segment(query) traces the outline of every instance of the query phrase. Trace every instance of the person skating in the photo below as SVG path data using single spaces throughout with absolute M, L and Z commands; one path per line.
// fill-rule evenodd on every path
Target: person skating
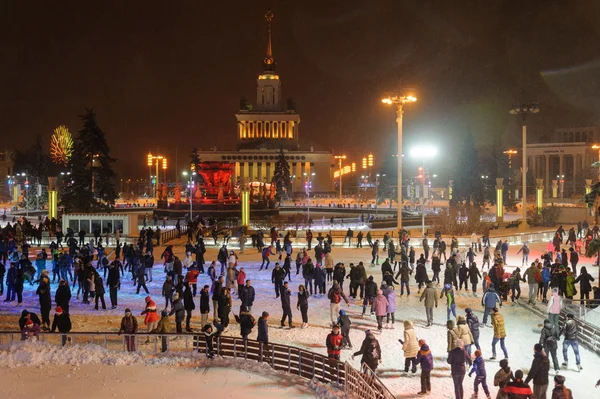
M 436 289 L 433 286 L 433 282 L 428 282 L 426 287 L 420 297 L 420 302 L 424 301 L 427 319 L 427 327 L 430 327 L 433 323 L 433 310 L 434 304 L 437 309 L 438 303 L 438 298 Z
M 591 282 L 595 281 L 593 277 L 587 272 L 587 268 L 585 266 L 581 268 L 581 273 L 574 281 L 574 283 L 580 283 L 580 302 L 581 306 L 589 304 L 589 297 L 592 290 Z
M 368 305 L 370 308 L 370 314 L 373 315 L 373 301 L 376 295 L 377 291 L 377 284 L 373 281 L 373 276 L 369 276 L 366 282 L 365 287 L 365 294 L 363 304 L 362 316 L 364 316 L 366 312 Z
M 382 361 L 382 354 L 380 345 L 378 341 L 375 337 L 371 330 L 365 330 L 365 338 L 362 343 L 360 350 L 352 354 L 352 360 L 356 356 L 361 355 L 361 365 L 366 364 L 372 371 L 376 371 L 377 367 Z
M 350 327 L 352 323 L 349 317 L 343 309 L 339 311 L 338 325 L 340 326 L 340 330 L 343 337 L 341 347 L 344 348 L 352 349 L 352 344 L 349 335 Z
M 383 290 L 379 289 L 375 298 L 373 302 L 373 309 L 375 313 L 378 327 L 377 328 L 380 333 L 382 329 L 383 318 L 387 315 L 387 309 L 388 303 L 387 298 L 383 294 Z
M 386 310 L 386 323 L 385 327 L 386 329 L 390 328 L 394 330 L 395 326 L 396 299 L 394 288 L 393 286 L 388 286 L 384 281 L 381 287 L 384 295 L 388 301 L 388 304 Z M 391 319 L 391 325 L 390 322 L 390 317 Z
M 208 318 L 210 311 L 210 299 L 209 286 L 205 284 L 200 293 L 200 306 L 201 320 L 200 324 L 203 328 L 208 322 Z
M 503 389 L 509 399 L 534 399 L 534 396 L 532 390 L 526 382 L 523 382 L 523 370 L 516 370 L 514 374 L 514 379 L 506 384 Z
M 485 293 L 482 298 L 482 306 L 484 306 L 484 311 L 483 324 L 487 326 L 488 317 L 491 311 L 498 305 L 502 308 L 502 301 L 500 297 L 496 291 L 493 282 Z
M 118 291 L 120 288 L 120 280 L 119 267 L 116 263 L 121 263 L 117 261 L 114 261 L 109 264 L 109 268 L 107 281 L 107 285 L 109 289 L 109 295 L 111 303 L 111 308 L 114 309 L 118 306 Z
M 251 284 L 252 282 L 249 278 L 245 283 L 240 292 L 240 299 L 242 302 L 242 304 L 246 306 L 249 312 L 252 312 L 252 307 L 255 299 L 256 293 L 254 288 Z
M 136 295 L 140 293 L 141 288 L 143 288 L 146 294 L 149 294 L 148 288 L 146 286 L 147 277 L 145 273 L 141 269 L 139 269 L 136 277 L 137 283 Z
M 261 253 L 262 257 L 262 263 L 259 270 L 260 272 L 263 268 L 264 266 L 266 271 L 267 270 L 270 263 L 270 261 L 269 256 L 275 254 L 273 253 L 274 249 L 273 246 L 268 246 L 264 248 L 263 248 Z M 266 267 L 265 267 L 265 263 L 266 263 Z
M 219 299 L 221 296 L 221 291 L 224 289 L 223 284 L 224 280 L 223 276 L 219 276 L 219 277 L 214 283 L 212 292 L 213 314 L 213 322 L 219 320 Z
M 499 341 L 504 354 L 505 358 L 508 358 L 508 353 L 505 344 L 506 332 L 504 319 L 503 315 L 499 313 L 499 309 L 495 307 L 492 311 L 492 323 L 494 331 L 492 343 L 492 355 L 491 360 L 496 359 L 496 345 Z
M 503 359 L 499 361 L 500 369 L 496 373 L 494 377 L 494 386 L 498 386 L 498 390 L 497 394 L 496 399 L 507 399 L 507 394 L 503 390 L 504 386 L 510 381 L 514 378 L 511 370 L 508 364 L 508 359 Z
M 55 313 L 52 324 L 51 331 L 53 334 L 57 329 L 61 334 L 61 344 L 62 346 L 66 345 L 67 341 L 67 335 L 71 331 L 72 325 L 71 320 L 69 314 L 64 312 L 61 306 L 57 306 L 55 309 Z
M 557 375 L 559 371 L 559 363 L 557 353 L 558 347 L 558 343 L 559 335 L 560 331 L 551 323 L 549 319 L 545 319 L 543 327 L 540 336 L 539 344 L 541 344 L 547 355 L 551 356 L 552 358 L 554 369 Z
M 297 310 L 301 310 L 302 320 L 302 324 L 301 328 L 308 328 L 308 293 L 303 285 L 299 285 L 298 292 L 297 306 Z
M 69 308 L 71 296 L 72 296 L 70 288 L 67 281 L 61 279 L 58 287 L 55 294 L 55 301 L 56 305 L 61 307 L 64 313 L 69 314 Z
M 451 284 L 446 283 L 440 293 L 440 299 L 444 298 L 446 303 L 447 317 L 447 321 L 451 320 L 451 316 L 452 314 L 456 320 L 456 316 L 457 318 L 454 291 Z
M 302 269 L 302 274 L 305 281 L 305 287 L 309 295 L 313 295 L 313 288 L 314 270 L 314 266 L 311 259 L 307 258 L 306 262 L 303 262 Z M 316 286 L 314 291 L 316 294 Z
M 150 296 L 145 297 L 145 305 L 146 303 L 145 310 L 140 314 L 143 316 L 145 315 L 144 323 L 147 327 L 147 332 L 151 332 L 156 328 L 160 318 L 157 312 L 156 305 Z M 149 337 L 146 342 L 146 343 L 150 343 Z
M 172 332 L 172 325 L 167 310 L 162 310 L 160 320 L 156 323 L 156 327 L 150 333 L 157 334 L 168 334 Z M 161 352 L 166 352 L 168 349 L 168 335 L 161 335 Z
M 404 328 L 403 337 L 405 339 L 399 341 L 402 345 L 405 360 L 404 371 L 407 374 L 410 368 L 413 374 L 416 373 L 417 366 L 416 359 L 417 353 L 419 349 L 418 341 L 416 335 L 413 322 L 409 320 L 405 320 L 403 323 Z
M 559 335 L 560 336 L 564 335 L 563 346 L 563 355 L 564 361 L 562 366 L 566 368 L 568 367 L 568 348 L 572 347 L 575 355 L 577 368 L 581 371 L 582 369 L 579 350 L 578 339 L 577 324 L 575 323 L 574 316 L 572 313 L 567 314 L 567 319 Z
M 340 332 L 340 327 L 336 324 L 334 324 L 331 333 L 329 333 L 326 339 L 326 343 L 328 358 L 338 360 L 340 360 L 341 346 L 342 346 L 343 338 Z
M 42 319 L 42 324 L 41 326 L 43 331 L 49 331 L 50 327 L 50 319 L 49 315 L 51 310 L 52 304 L 51 297 L 49 280 L 45 274 L 43 273 L 38 287 L 35 293 L 38 295 L 40 307 L 40 311 Z
M 466 317 L 460 314 L 457 318 L 457 324 L 454 330 L 457 338 L 463 342 L 465 350 L 470 354 L 471 352 L 471 347 L 474 341 L 474 338 L 470 329 L 467 323 Z
M 105 295 L 105 291 L 103 282 L 102 277 L 98 274 L 97 273 L 94 280 L 95 288 L 95 305 L 94 309 L 97 310 L 99 309 L 99 301 L 101 302 L 103 311 L 104 310 L 106 310 L 106 305 L 104 295 Z
M 192 312 L 195 308 L 193 293 L 189 283 L 184 283 L 185 289 L 183 297 L 184 308 L 186 313 L 186 317 L 185 321 L 186 325 L 186 332 L 192 332 L 191 325 Z
M 469 307 L 465 309 L 466 315 L 466 321 L 473 338 L 473 345 L 475 345 L 476 349 L 481 350 L 479 343 L 480 329 L 480 324 L 478 318 L 472 311 Z M 471 347 L 467 348 L 467 349 L 470 355 Z
M 327 296 L 330 302 L 330 318 L 332 325 L 336 323 L 337 319 L 340 309 L 342 299 L 344 300 L 348 307 L 350 306 L 349 302 L 343 291 L 337 281 L 334 280 L 332 287 L 330 288 Z
M 261 317 L 259 317 L 258 322 L 258 332 L 257 341 L 266 344 L 268 344 L 269 341 L 268 336 L 268 323 L 269 313 L 265 311 L 263 311 Z
M 281 288 L 280 296 L 281 300 L 282 310 L 281 328 L 284 328 L 286 319 L 287 319 L 290 329 L 295 328 L 292 323 L 292 316 L 290 300 L 291 298 L 291 292 L 288 286 L 288 282 L 286 281 Z
M 554 378 L 554 386 L 551 399 L 573 399 L 572 391 L 564 386 L 566 378 L 561 375 L 556 375 Z
M 477 298 L 477 286 L 479 281 L 482 277 L 477 266 L 476 262 L 472 262 L 470 268 L 469 267 L 468 277 L 470 281 L 472 288 L 473 296 Z
M 559 296 L 559 289 L 555 287 L 552 290 L 551 297 L 548 302 L 547 307 L 548 318 L 558 332 L 559 330 L 560 332 L 559 323 L 560 314 L 563 308 L 563 301 L 561 296 Z
M 118 335 L 125 334 L 124 338 L 126 343 L 127 351 L 132 352 L 136 351 L 135 340 L 134 336 L 137 332 L 138 328 L 138 323 L 136 319 L 132 314 L 131 310 L 128 307 L 125 311 L 125 316 L 122 318 L 119 332 Z
M 182 325 L 185 315 L 185 310 L 182 297 L 181 299 L 177 293 L 173 295 L 173 304 L 169 313 L 168 316 L 175 314 L 176 331 L 179 335 L 183 332 Z
M 232 299 L 230 291 L 228 288 L 222 288 L 218 301 L 218 312 L 220 323 L 223 327 L 223 332 L 228 332 L 229 319 L 229 315 L 231 311 L 232 307 Z
M 550 366 L 549 360 L 541 344 L 537 343 L 534 346 L 534 359 L 527 377 L 524 382 L 526 384 L 533 380 L 533 398 L 537 399 L 541 398 L 545 398 L 549 382 L 548 377 Z M 517 372 L 515 372 L 515 377 L 517 377 Z
M 475 359 L 471 370 L 468 374 L 470 378 L 474 372 L 476 376 L 474 380 L 474 393 L 472 396 L 473 399 L 477 398 L 478 396 L 479 385 L 481 385 L 487 398 L 492 399 L 486 381 L 487 375 L 485 367 L 485 363 L 480 350 L 476 350 L 474 356 L 475 354 Z
M 240 333 L 245 342 L 247 340 L 249 335 L 256 324 L 256 320 L 254 318 L 250 313 L 245 305 L 241 305 L 240 312 L 239 316 L 235 314 L 235 319 L 240 325 Z
M 420 348 L 417 354 L 416 361 L 421 367 L 421 374 L 420 378 L 421 382 L 421 391 L 416 394 L 420 395 L 427 395 L 431 393 L 431 383 L 430 378 L 431 372 L 434 368 L 433 363 L 433 358 L 429 347 L 424 339 L 420 339 L 418 343 Z
M 453 381 L 455 393 L 455 399 L 464 399 L 464 394 L 463 383 L 466 372 L 466 368 L 465 364 L 472 365 L 471 357 L 464 348 L 464 342 L 460 339 L 456 342 L 456 347 L 448 353 L 447 363 L 451 365 L 451 374 Z
M 400 282 L 401 290 L 400 296 L 404 296 L 404 288 L 406 287 L 407 296 L 408 295 L 410 295 L 410 289 L 409 285 L 410 279 L 410 275 L 413 273 L 406 262 L 402 262 L 401 267 L 400 267 L 398 272 L 395 277 L 401 276 L 400 277 Z

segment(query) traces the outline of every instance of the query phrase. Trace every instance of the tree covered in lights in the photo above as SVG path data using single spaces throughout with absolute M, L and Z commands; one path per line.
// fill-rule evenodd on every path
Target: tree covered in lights
M 71 181 L 67 182 L 67 186 L 61 199 L 61 204 L 67 212 L 89 212 L 105 210 L 113 206 L 117 196 L 117 192 L 114 183 L 116 175 L 112 168 L 116 159 L 109 156 L 110 149 L 106 141 L 105 134 L 98 125 L 95 113 L 90 108 L 80 117 L 84 125 L 75 141 L 73 155 L 71 161 Z
M 276 188 L 276 192 L 275 197 L 279 202 L 289 197 L 288 193 L 290 192 L 291 179 L 290 168 L 284 154 L 283 149 L 281 149 L 277 157 L 277 160 L 275 164 L 274 175 L 272 179 L 271 184 L 275 184 Z

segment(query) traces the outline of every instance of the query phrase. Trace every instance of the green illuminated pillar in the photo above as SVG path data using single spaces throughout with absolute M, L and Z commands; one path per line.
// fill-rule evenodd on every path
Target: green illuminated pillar
M 543 192 L 544 188 L 543 183 L 544 183 L 544 179 L 536 179 L 536 201 L 537 213 L 540 214 L 542 213 L 543 205 Z
M 558 180 L 552 180 L 552 196 L 553 198 L 557 198 L 558 196 Z
M 589 194 L 591 191 L 592 179 L 586 179 L 585 182 L 585 194 Z
M 496 180 L 497 182 L 496 186 L 497 194 L 496 202 L 497 204 L 496 221 L 498 222 L 502 222 L 503 220 L 503 185 L 504 179 L 502 178 L 497 178 Z
M 52 218 L 57 219 L 57 208 L 58 204 L 57 191 L 57 177 L 48 177 L 48 217 L 51 221 Z

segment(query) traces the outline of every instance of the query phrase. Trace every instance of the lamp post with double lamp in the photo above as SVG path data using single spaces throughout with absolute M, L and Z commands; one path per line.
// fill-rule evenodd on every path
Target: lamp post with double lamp
M 527 158 L 526 147 L 527 143 L 526 118 L 527 114 L 534 114 L 539 113 L 540 109 L 537 103 L 533 103 L 529 104 L 524 104 L 513 107 L 509 112 L 512 115 L 520 115 L 522 118 L 522 166 L 521 170 L 522 174 L 522 222 L 519 226 L 520 230 L 524 231 L 528 229 L 527 218 L 527 208 L 526 187 L 527 183 L 526 179 L 527 167 Z
M 342 200 L 342 175 L 343 177 L 342 162 L 345 158 L 346 160 L 346 155 L 339 155 L 333 157 L 338 160 L 339 164 L 339 191 L 340 203 Z
M 509 187 L 508 196 L 511 201 L 512 199 L 512 156 L 518 154 L 517 150 L 511 149 L 502 152 L 507 155 L 508 155 L 509 171 L 508 182 L 509 180 Z
M 398 179 L 397 198 L 397 226 L 398 230 L 402 230 L 402 155 L 402 130 L 403 110 L 403 106 L 408 103 L 413 103 L 417 101 L 416 97 L 409 95 L 406 96 L 402 95 L 393 95 L 381 100 L 384 104 L 392 105 L 392 104 L 396 105 L 397 111 L 396 109 L 397 116 L 396 120 L 397 124 L 398 146 L 398 165 L 397 170 L 398 174 L 397 181 Z
M 190 208 L 190 215 L 189 213 L 190 220 L 193 220 L 193 214 L 192 216 L 193 208 L 193 197 L 194 181 L 194 177 L 196 174 L 196 172 L 192 172 L 184 171 L 182 173 L 183 176 L 189 176 L 188 185 L 187 183 L 188 192 L 188 196 Z
M 430 146 L 418 146 L 411 149 L 410 153 L 411 157 L 419 159 L 421 162 L 422 167 L 420 178 L 421 178 L 422 186 L 421 194 L 419 200 L 421 205 L 422 227 L 422 235 L 425 236 L 425 202 L 428 196 L 428 190 L 426 190 L 426 175 L 425 160 L 433 158 L 437 155 L 437 148 Z
M 303 173 L 305 180 L 305 190 L 307 197 L 307 223 L 309 219 L 310 221 L 310 194 L 312 187 L 312 179 L 315 175 L 315 173 L 313 172 L 309 174 L 305 172 Z
M 156 181 L 154 187 L 154 198 L 158 198 L 158 193 L 159 171 L 159 166 L 162 162 L 162 168 L 164 172 L 164 181 L 166 182 L 167 158 L 161 155 L 153 155 L 150 153 L 148 153 L 147 158 L 147 164 L 149 167 L 149 172 L 152 179 L 152 166 L 156 166 Z

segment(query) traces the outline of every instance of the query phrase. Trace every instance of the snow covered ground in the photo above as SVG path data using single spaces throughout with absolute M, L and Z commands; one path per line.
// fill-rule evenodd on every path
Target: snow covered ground
M 434 311 L 435 326 L 426 329 L 424 309 L 416 294 L 417 288 L 411 280 L 411 296 L 400 297 L 397 290 L 396 328 L 383 331 L 378 337 L 383 351 L 383 362 L 379 370 L 383 381 L 398 398 L 416 397 L 420 387 L 419 373 L 406 375 L 403 370 L 404 360 L 398 338 L 402 338 L 402 322 L 407 319 L 414 321 L 418 337 L 426 339 L 435 359 L 432 383 L 435 398 L 453 398 L 453 387 L 446 358 L 446 312 L 442 305 Z M 271 277 L 272 263 L 268 270 L 259 272 L 260 256 L 255 249 L 250 248 L 240 255 L 239 266 L 244 267 L 257 292 L 257 299 L 253 307 L 253 314 L 257 318 L 264 309 L 270 313 L 270 341 L 289 344 L 326 354 L 325 339 L 330 330 L 329 303 L 325 296 L 309 298 L 309 329 L 296 328 L 291 330 L 278 328 L 281 312 L 279 299 L 275 299 Z M 506 344 L 512 370 L 523 369 L 526 375 L 531 363 L 534 343 L 538 342 L 541 319 L 524 307 L 503 306 L 502 311 L 506 320 L 507 338 Z M 137 316 L 143 309 L 145 293 L 136 295 L 132 283 L 124 281 L 119 297 L 119 306 L 117 310 L 94 311 L 92 306 L 82 304 L 74 298 L 71 303 L 73 331 L 117 331 L 124 308 L 130 307 Z M 573 353 L 569 351 L 570 365 L 568 370 L 560 370 L 567 378 L 566 385 L 573 390 L 574 397 L 600 393 L 594 387 L 600 367 L 600 357 L 584 348 L 580 348 L 583 368 L 581 372 L 576 372 Z M 14 330 L 21 310 L 25 308 L 39 312 L 34 287 L 26 287 L 24 307 L 0 302 L 0 330 Z M 360 318 L 362 308 L 358 302 L 352 301 L 350 307 L 346 307 L 353 323 L 350 336 L 356 351 L 360 346 L 366 329 L 376 329 L 375 317 Z M 372 274 L 378 283 L 382 280 L 379 266 L 370 266 L 370 249 L 353 249 L 333 247 L 333 259 L 346 263 L 362 261 L 367 264 L 367 273 Z M 492 381 L 493 375 L 499 367 L 497 361 L 488 360 L 491 354 L 492 328 L 482 328 L 480 341 L 486 361 L 489 385 L 493 396 L 496 391 Z M 469 293 L 462 291 L 456 294 L 457 311 L 461 315 L 468 306 L 482 319 L 481 296 L 475 298 Z M 159 306 L 163 304 L 160 294 L 163 281 L 162 268 L 157 266 L 154 271 L 154 281 L 147 286 Z M 300 275 L 296 276 L 294 270 L 291 281 L 294 323 L 297 327 L 301 322 L 299 311 L 295 310 L 297 287 L 305 282 Z M 508 266 L 520 266 L 521 258 L 515 254 L 519 248 L 514 246 L 509 250 Z M 530 261 L 540 254 L 545 248 L 546 243 L 533 243 Z M 598 267 L 590 267 L 591 260 L 583 258 L 580 263 L 594 276 L 598 276 Z M 342 351 L 342 358 L 358 368 L 359 357 L 352 361 L 350 351 Z M 465 391 L 468 396 L 473 392 L 472 380 L 467 377 L 465 381 Z M 239 335 L 239 329 L 231 316 L 230 335 Z M 199 311 L 195 310 L 192 322 L 194 329 L 199 329 Z M 216 259 L 216 249 L 210 248 L 207 254 L 207 260 Z M 209 282 L 205 275 L 200 275 L 199 286 Z M 176 253 L 183 257 L 183 246 L 176 246 Z M 527 287 L 524 283 L 521 296 L 527 297 Z M 239 301 L 235 300 L 234 312 L 239 311 Z M 138 320 L 143 326 L 143 318 L 138 316 Z M 0 364 L 6 364 L 3 360 L 0 353 Z M 559 347 L 559 361 L 563 357 Z M 256 338 L 256 329 L 250 337 Z M 125 382 L 125 374 L 120 375 Z

